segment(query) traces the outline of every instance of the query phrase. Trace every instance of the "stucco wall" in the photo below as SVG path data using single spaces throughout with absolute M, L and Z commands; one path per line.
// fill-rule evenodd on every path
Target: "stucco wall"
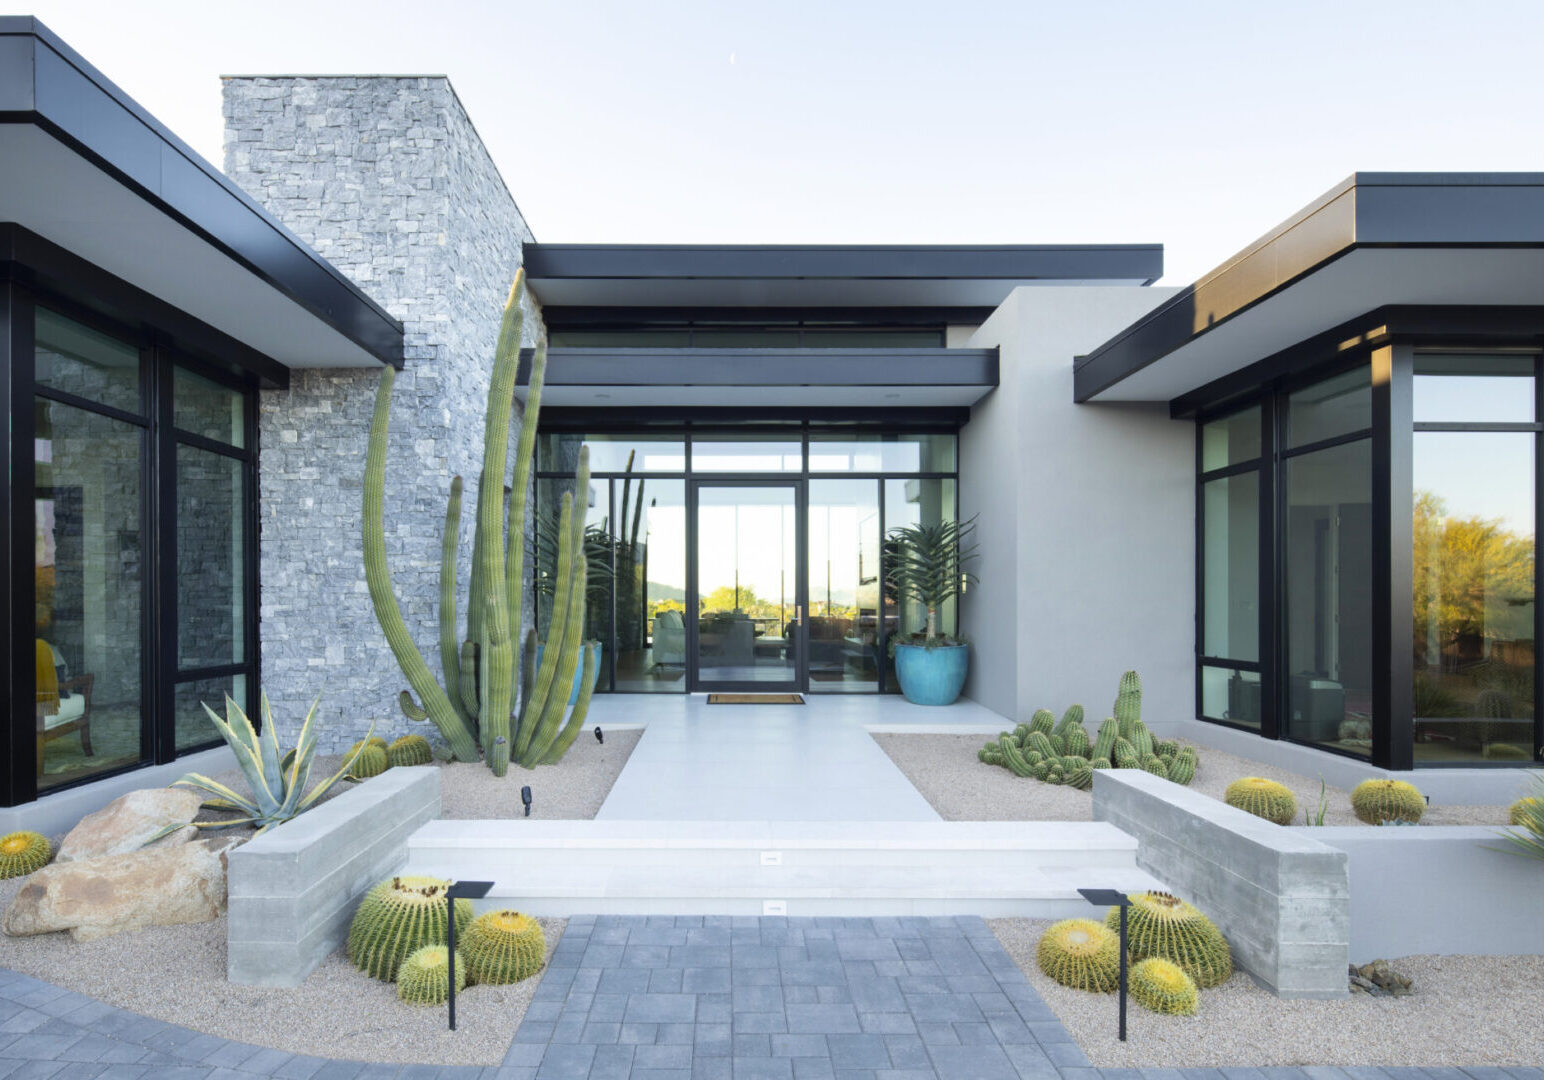
M 1194 425 L 1169 419 L 1165 407 L 1078 405 L 1073 403 L 1073 361 L 1171 296 L 1175 290 L 1149 287 L 1021 287 L 970 337 L 969 346 L 1000 348 L 1000 386 L 974 408 L 961 437 L 961 503 L 964 516 L 978 515 L 981 585 L 969 592 L 963 613 L 964 629 L 977 650 L 965 694 L 1005 716 L 1025 721 L 1040 706 L 1059 712 L 1074 702 L 1083 704 L 1094 722 L 1109 714 L 1121 672 L 1134 667 L 1144 679 L 1144 718 L 1158 727 L 1193 714 L 1194 518 Z
M 241 77 L 224 80 L 226 173 L 405 324 L 406 367 L 396 381 L 387 469 L 386 546 L 404 617 L 431 666 L 437 669 L 437 605 L 440 535 L 451 476 L 467 477 L 460 569 L 464 585 L 470 553 L 470 514 L 481 457 L 482 423 L 500 312 L 530 230 L 446 79 L 411 77 Z M 394 698 L 406 685 L 380 633 L 369 602 L 361 561 L 361 484 L 377 370 L 295 370 L 288 391 L 263 393 L 260 404 L 261 674 L 283 732 L 292 734 L 313 697 L 322 694 L 323 748 L 337 749 L 362 736 L 372 718 L 381 734 L 434 731 L 403 719 Z

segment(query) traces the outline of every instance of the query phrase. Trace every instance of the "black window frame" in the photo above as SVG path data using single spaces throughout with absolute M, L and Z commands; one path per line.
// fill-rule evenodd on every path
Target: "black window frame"
M 888 529 L 885 513 L 885 481 L 895 479 L 949 480 L 954 482 L 953 516 L 958 521 L 962 464 L 959 423 L 954 417 L 909 410 L 889 422 L 878 416 L 847 423 L 806 414 L 777 421 L 763 415 L 751 420 L 737 412 L 703 410 L 699 415 L 671 423 L 643 424 L 582 415 L 539 426 L 533 471 L 534 480 L 572 480 L 574 475 L 541 467 L 542 436 L 551 434 L 606 435 L 649 437 L 679 436 L 684 450 L 684 470 L 671 472 L 633 472 L 632 479 L 683 481 L 688 510 L 694 503 L 692 482 L 789 482 L 806 494 L 810 480 L 869 480 L 875 482 L 881 544 L 879 627 L 884 631 L 887 594 L 883 585 L 889 568 L 883 541 Z M 954 471 L 885 471 L 811 472 L 809 466 L 812 431 L 824 436 L 947 434 L 955 439 Z M 709 437 L 732 431 L 735 435 L 760 436 L 791 441 L 796 431 L 803 455 L 799 471 L 771 472 L 703 472 L 692 469 L 692 441 L 699 432 Z M 899 694 L 899 682 L 891 676 L 887 639 L 878 649 L 875 689 L 826 691 L 817 689 L 808 681 L 807 648 L 801 649 L 800 680 L 807 692 L 834 696 Z M 610 634 L 602 651 L 607 673 L 602 682 L 616 692 L 617 633 L 616 590 L 611 588 Z M 687 516 L 687 604 L 695 603 L 690 564 L 695 555 L 697 542 L 695 523 Z M 617 484 L 627 479 L 627 472 L 600 471 L 591 473 L 592 482 L 607 481 L 611 507 L 617 506 Z M 635 691 L 639 693 L 692 694 L 693 677 L 687 677 L 679 690 Z M 537 559 L 533 559 L 529 584 L 535 604 L 540 602 L 534 576 Z M 807 527 L 807 500 L 801 493 L 800 506 Z M 695 638 L 688 627 L 688 656 Z
M 9 528 L 1 530 L 8 573 L 0 595 L 11 642 L 0 678 L 7 689 L 11 719 L 6 737 L 10 765 L 0 773 L 0 806 L 16 806 L 223 745 L 220 735 L 211 728 L 209 739 L 177 749 L 174 698 L 178 685 L 198 679 L 235 675 L 246 676 L 244 708 L 257 724 L 262 649 L 259 635 L 258 388 L 261 375 L 246 368 L 254 354 L 232 341 L 229 356 L 208 350 L 220 344 L 218 334 L 202 324 L 168 319 L 171 309 L 159 308 L 135 325 L 120 316 L 143 300 L 135 289 L 114 289 L 105 278 L 85 275 L 106 296 L 56 287 L 57 275 L 30 274 L 16 264 L 2 264 L 0 272 L 0 407 L 9 418 L 10 437 L 0 455 Z M 40 397 L 135 425 L 141 429 L 141 749 L 138 761 L 40 788 L 35 771 L 35 666 L 32 659 L 36 592 L 32 562 L 35 528 L 34 401 Z M 243 606 L 244 660 L 239 663 L 192 669 L 178 668 L 176 451 L 179 444 L 210 451 L 242 462 Z M 140 350 L 140 413 L 136 415 L 36 383 L 35 312 L 41 307 Z M 174 427 L 172 383 L 175 365 L 242 393 L 244 447 L 236 447 Z M 52 250 L 66 271 L 79 260 Z

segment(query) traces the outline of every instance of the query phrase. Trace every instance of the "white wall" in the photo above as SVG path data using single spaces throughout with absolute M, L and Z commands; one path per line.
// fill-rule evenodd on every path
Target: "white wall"
M 976 406 L 961 435 L 961 507 L 963 516 L 977 515 L 981 583 L 967 594 L 961 626 L 976 648 L 966 695 L 1008 718 L 1027 719 L 1038 706 L 1060 710 L 1081 702 L 1094 722 L 1109 714 L 1121 672 L 1134 667 L 1144 678 L 1144 718 L 1160 727 L 1193 716 L 1194 556 L 1194 424 L 1168 419 L 1167 407 L 1079 405 L 1073 403 L 1073 362 L 1171 296 L 1173 288 L 1091 286 L 1018 288 L 969 339 L 968 346 L 1000 348 L 1000 385 Z

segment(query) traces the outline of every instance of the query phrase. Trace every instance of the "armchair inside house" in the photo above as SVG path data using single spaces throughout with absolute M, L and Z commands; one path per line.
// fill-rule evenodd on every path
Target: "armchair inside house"
M 37 775 L 42 776 L 46 742 L 79 732 L 83 753 L 88 756 L 94 755 L 90 733 L 91 705 L 94 677 L 91 673 L 70 678 L 64 658 L 52 645 L 41 639 L 36 639 L 36 759 Z
M 658 612 L 653 621 L 652 640 L 652 660 L 655 665 L 665 665 L 684 666 L 686 655 L 685 630 L 682 613 L 672 610 Z

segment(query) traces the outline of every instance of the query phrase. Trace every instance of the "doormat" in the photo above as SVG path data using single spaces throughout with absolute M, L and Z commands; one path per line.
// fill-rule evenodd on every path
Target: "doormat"
M 802 695 L 794 693 L 709 693 L 708 704 L 750 704 L 773 705 L 801 705 L 805 703 Z

